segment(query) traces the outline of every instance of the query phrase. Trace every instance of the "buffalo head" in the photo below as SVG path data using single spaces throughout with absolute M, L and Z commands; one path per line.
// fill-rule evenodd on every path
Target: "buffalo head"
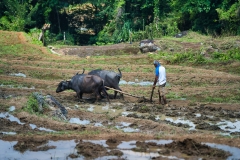
M 69 81 L 61 81 L 58 85 L 57 90 L 56 88 L 56 93 L 58 93 L 63 91 L 69 88 Z

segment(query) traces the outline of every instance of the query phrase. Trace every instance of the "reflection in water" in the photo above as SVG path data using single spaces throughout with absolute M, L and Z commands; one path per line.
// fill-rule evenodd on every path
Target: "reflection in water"
M 32 151 L 28 150 L 22 153 L 18 151 L 14 150 L 13 146 L 18 143 L 16 142 L 18 141 L 6 141 L 0 140 L 0 159 L 17 159 L 32 160 L 37 158 L 38 160 L 55 159 L 63 160 L 72 158 L 68 157 L 71 154 L 75 154 L 77 155 L 77 152 L 75 148 L 77 143 L 75 140 L 57 141 L 49 141 L 46 145 L 50 146 L 54 146 L 57 148 L 46 150 L 48 151 Z M 136 148 L 136 141 L 121 141 L 123 142 L 119 144 L 116 149 L 117 149 L 124 153 L 121 157 L 122 158 L 133 159 L 139 159 L 137 160 L 146 159 L 150 159 L 151 157 L 155 157 L 160 156 L 164 158 L 171 159 L 179 159 L 178 157 L 172 156 L 171 155 L 167 156 L 159 155 L 158 151 L 157 150 L 153 150 L 146 152 L 136 152 L 131 150 L 131 149 Z M 227 158 L 230 160 L 231 159 L 236 159 L 240 157 L 240 149 L 235 147 L 231 147 L 226 145 L 222 145 L 209 143 L 203 143 L 211 147 L 221 149 L 225 151 L 228 151 L 233 155 Z M 88 142 L 101 145 L 104 147 L 108 148 L 108 145 L 106 144 L 106 140 L 83 140 L 84 142 Z M 144 142 L 152 142 L 156 143 L 160 145 L 168 144 L 174 142 L 171 140 L 149 140 Z M 121 158 L 120 157 L 115 156 L 106 156 L 97 158 L 98 159 L 108 159 Z M 82 155 L 78 155 L 79 157 L 76 159 L 86 159 Z
M 3 113 L 0 113 L 0 118 L 2 118 L 10 120 L 12 122 L 16 122 L 21 125 L 26 124 L 21 122 L 20 121 L 17 117 L 16 117 L 12 115 L 7 112 Z M 37 129 L 39 129 L 40 130 L 50 132 L 55 132 L 54 130 L 48 129 L 41 127 Z M 12 135 L 17 133 L 15 132 L 1 132 L 1 133 L 6 134 L 10 134 Z M 33 124 L 30 124 L 30 127 L 33 129 L 37 128 L 37 126 Z M 8 110 L 15 110 L 15 107 L 13 106 Z
M 21 122 L 20 121 L 17 117 L 16 117 L 6 112 L 7 113 L 0 113 L 0 118 L 4 118 L 10 120 L 12 122 L 17 122 L 19 124 L 26 124 Z
M 232 160 L 234 159 L 239 160 L 240 156 L 240 149 L 235 147 L 232 147 L 225 145 L 210 143 L 203 143 L 213 148 L 215 148 L 223 150 L 231 153 L 233 155 L 229 157 L 228 156 L 227 160 Z

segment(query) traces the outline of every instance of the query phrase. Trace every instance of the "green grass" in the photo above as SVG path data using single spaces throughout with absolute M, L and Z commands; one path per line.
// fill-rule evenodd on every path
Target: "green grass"
M 152 72 L 151 73 L 153 72 L 153 68 L 143 68 L 142 67 L 141 72 L 148 73 Z
M 192 94 L 191 93 L 183 97 L 187 97 L 187 101 L 188 100 L 196 102 L 200 102 L 215 103 L 239 103 L 240 101 L 240 89 L 229 89 L 225 90 L 220 90 L 217 92 L 204 91 L 200 93 Z M 170 95 L 169 97 L 171 97 Z
M 26 87 L 31 88 L 33 85 L 33 83 L 20 83 L 16 81 L 12 80 L 0 80 L 0 85 L 9 86 L 7 87 L 14 88 L 21 88 Z
M 0 84 L 5 85 L 11 85 L 15 86 L 19 84 L 15 81 L 13 80 L 0 80 Z
M 132 69 L 129 67 L 125 67 L 121 70 L 124 72 L 132 72 Z
M 24 56 L 22 55 L 28 54 L 28 60 L 36 60 L 36 58 L 43 57 L 42 52 L 31 46 L 27 46 L 23 44 L 4 45 L 0 43 L 0 58 L 18 58 L 20 56 Z M 32 54 L 29 54 L 30 53 Z
M 30 70 L 32 71 L 28 71 L 29 77 L 43 80 L 47 80 L 62 79 L 69 79 L 69 76 L 67 75 L 62 75 L 62 74 L 57 72 L 55 73 L 51 72 L 53 71 L 46 71 L 48 70 L 44 71 L 40 71 Z
M 182 93 L 169 92 L 166 94 L 166 98 L 169 99 L 176 99 L 174 100 L 184 99 L 188 96 L 184 95 L 180 94 Z
M 20 44 L 15 44 L 17 45 L 0 45 L 0 56 L 1 58 L 5 58 L 6 54 L 8 56 L 17 57 L 19 54 L 20 56 L 23 51 L 22 47 L 23 48 L 24 47 Z

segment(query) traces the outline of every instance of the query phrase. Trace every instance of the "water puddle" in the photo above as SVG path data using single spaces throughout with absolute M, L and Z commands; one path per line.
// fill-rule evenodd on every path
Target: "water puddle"
M 17 144 L 17 141 L 6 141 L 0 140 L 0 159 L 18 159 L 31 160 L 36 159 L 40 160 L 53 159 L 67 159 L 66 157 L 70 154 L 74 152 L 75 152 L 75 148 L 76 144 L 74 141 L 75 140 L 65 141 L 49 141 L 47 145 L 52 146 L 56 146 L 56 149 L 52 149 L 45 151 L 32 151 L 28 150 L 23 153 L 16 151 L 13 146 Z
M 130 81 L 128 82 L 124 80 L 120 80 L 119 85 L 133 85 L 148 86 L 153 85 L 153 81 L 144 81 L 138 82 L 138 80 L 135 80 L 135 82 Z
M 122 116 L 126 116 L 133 113 L 134 112 L 125 112 L 127 111 L 121 113 Z
M 3 112 L 5 113 L 0 113 L 0 118 L 3 118 L 11 121 L 12 122 L 16 122 L 21 125 L 23 125 L 26 123 L 23 123 L 19 120 L 20 119 L 12 115 L 7 112 Z M 42 127 L 37 127 L 36 125 L 32 124 L 30 124 L 30 126 L 32 129 L 36 129 L 36 128 L 43 131 L 52 132 L 56 132 L 53 130 Z M 0 132 L 3 134 L 14 135 L 17 133 L 15 132 Z M 9 109 L 10 113 L 11 112 L 15 110 L 15 106 L 11 106 Z
M 21 85 L 15 86 L 17 85 L 8 85 L 0 84 L 0 87 L 15 88 L 25 89 L 29 89 L 32 90 L 36 88 L 34 86 L 30 87 L 25 87 Z
M 196 113 L 195 116 L 197 117 L 201 117 L 201 114 L 200 113 Z
M 81 120 L 78 118 L 72 118 L 68 121 L 71 123 L 83 125 L 87 125 L 91 123 L 90 122 L 89 120 Z
M 40 160 L 51 159 L 73 159 L 69 157 L 70 154 L 74 154 L 80 156 L 76 159 L 85 159 L 85 157 L 77 154 L 77 150 L 75 148 L 78 142 L 74 140 L 56 141 L 49 141 L 43 146 L 54 146 L 53 148 L 46 151 L 33 151 L 29 150 L 29 149 L 22 153 L 14 149 L 14 145 L 16 145 L 18 141 L 8 141 L 0 140 L 0 159 L 20 159 L 29 160 L 36 159 Z M 161 155 L 159 152 L 160 149 L 155 147 L 151 148 L 151 146 L 147 152 L 136 152 L 131 149 L 137 148 L 136 141 L 123 141 L 118 145 L 113 150 L 117 149 L 123 153 L 122 157 L 112 156 L 105 156 L 96 158 L 95 160 L 108 159 L 124 158 L 125 159 L 136 159 L 141 160 L 150 159 L 153 157 L 159 157 L 170 159 L 181 159 L 177 157 L 170 155 Z M 238 159 L 240 156 L 240 149 L 235 147 L 230 147 L 230 146 L 211 143 L 203 143 L 213 148 L 217 148 L 231 153 L 232 155 L 227 158 L 229 160 L 234 159 Z M 109 151 L 112 151 L 106 143 L 106 140 L 83 140 L 84 142 L 88 142 L 100 145 L 104 147 Z M 171 140 L 149 140 L 145 143 L 153 142 L 159 145 L 163 145 L 168 144 L 174 142 Z
M 240 132 L 240 121 L 236 120 L 234 121 L 236 122 L 226 121 L 228 120 L 224 120 L 222 121 L 217 123 L 217 126 L 218 124 L 220 128 L 225 131 L 232 132 Z
M 156 153 L 149 152 L 151 153 L 141 152 L 135 152 L 131 150 L 122 150 L 122 151 L 126 158 L 127 157 L 129 159 L 133 159 L 144 160 L 152 158 L 150 157 L 156 157 L 160 155 L 156 152 Z
M 16 109 L 15 106 L 12 106 L 9 108 L 9 112 L 11 112 L 15 110 Z
M 18 133 L 14 132 L 1 132 L 2 134 L 11 135 L 16 135 Z
M 153 81 L 141 81 L 137 79 L 136 78 L 134 83 L 134 81 L 130 81 L 128 82 L 124 80 L 120 80 L 119 85 L 132 85 L 147 86 L 152 86 L 153 85 Z M 167 86 L 169 86 L 167 87 L 171 86 L 168 82 L 166 85 Z
M 98 127 L 102 127 L 104 126 L 100 123 L 95 123 L 94 126 Z
M 22 125 L 26 123 L 19 122 L 21 121 L 16 117 L 6 112 L 4 113 L 0 113 L 0 118 L 4 118 L 10 120 L 12 122 L 17 122 L 17 123 Z
M 208 121 L 207 123 L 211 125 L 214 125 L 219 127 L 219 128 L 223 131 L 219 133 L 224 136 L 231 136 L 230 132 L 231 133 L 237 132 L 236 133 L 240 132 L 240 121 L 237 119 L 233 120 L 230 120 L 232 121 L 226 120 L 222 120 L 219 122 L 217 122 L 213 123 Z M 166 121 L 172 123 L 177 126 L 188 128 L 189 125 L 189 130 L 196 130 L 196 125 L 191 120 L 187 119 L 183 116 L 184 117 L 169 117 L 164 114 L 162 115 L 156 115 L 155 119 L 156 121 L 161 120 Z M 202 116 L 202 114 L 198 113 L 194 113 L 195 117 L 199 117 L 198 118 Z M 207 115 L 205 116 L 209 118 L 209 119 L 213 119 L 216 117 Z M 186 123 L 186 127 L 185 125 Z
M 51 132 L 56 132 L 56 131 L 42 127 L 38 127 L 35 125 L 34 124 L 30 124 L 30 126 L 32 129 L 36 129 L 36 128 L 42 131 Z
M 195 130 L 195 124 L 189 120 L 185 120 L 181 118 L 176 118 L 178 119 L 174 120 L 171 118 L 167 118 L 164 120 L 171 122 L 175 124 L 181 123 L 182 124 L 186 124 L 190 126 L 189 130 Z
M 121 130 L 125 132 L 130 132 L 128 133 L 133 132 L 139 132 L 140 130 L 136 128 L 132 128 L 128 126 L 132 123 L 122 122 L 118 125 L 114 127 L 116 127 L 116 128 Z
M 240 148 L 233 147 L 225 145 L 218 144 L 212 143 L 203 143 L 213 148 L 215 148 L 230 152 L 232 155 L 233 156 L 228 157 L 227 160 L 231 160 L 235 159 L 237 160 L 237 159 L 239 160 L 240 156 Z
M 13 76 L 22 77 L 26 78 L 26 75 L 22 73 L 12 73 L 8 75 Z

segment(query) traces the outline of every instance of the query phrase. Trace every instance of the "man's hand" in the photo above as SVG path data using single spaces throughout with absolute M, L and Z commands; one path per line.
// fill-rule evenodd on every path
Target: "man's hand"
M 155 89 L 155 85 L 153 85 L 152 88 Z

